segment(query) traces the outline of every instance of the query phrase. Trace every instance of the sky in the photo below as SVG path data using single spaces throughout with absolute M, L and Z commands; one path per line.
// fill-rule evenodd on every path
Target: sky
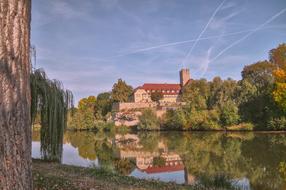
M 286 0 L 47 0 L 33 0 L 32 5 L 32 21 L 31 44 L 36 47 L 36 62 L 33 63 L 35 68 L 43 68 L 51 79 L 61 80 L 65 87 L 73 92 L 76 102 L 81 98 L 111 90 L 114 83 L 121 78 L 134 87 L 140 86 L 144 83 L 179 83 L 179 70 L 183 68 L 189 68 L 193 79 L 205 78 L 209 80 L 216 76 L 226 79 L 230 77 L 237 80 L 241 79 L 241 71 L 245 65 L 249 65 L 258 61 L 268 59 L 268 52 L 282 43 L 286 43 Z

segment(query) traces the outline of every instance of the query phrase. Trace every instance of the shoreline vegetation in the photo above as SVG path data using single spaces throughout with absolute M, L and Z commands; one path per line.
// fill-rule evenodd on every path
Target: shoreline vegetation
M 34 189 L 49 190 L 63 189 L 76 190 L 102 190 L 106 189 L 115 190 L 123 190 L 127 189 L 140 190 L 155 190 L 159 189 L 166 190 L 205 190 L 209 189 L 216 190 L 224 190 L 239 189 L 239 187 L 234 187 L 226 178 L 222 177 L 217 179 L 211 180 L 204 184 L 197 184 L 191 185 L 181 184 L 177 184 L 173 182 L 163 182 L 158 180 L 152 179 L 140 179 L 133 177 L 129 176 L 125 176 L 107 171 L 103 169 L 99 168 L 87 168 L 75 166 L 60 164 L 56 162 L 49 162 L 37 159 L 33 159 L 33 179 Z
M 103 130 L 103 132 L 110 132 L 112 131 L 120 133 L 139 132 L 172 132 L 170 131 L 179 132 L 224 132 L 228 133 L 235 132 L 244 132 L 249 133 L 247 132 L 264 133 L 286 133 L 286 130 L 263 130 L 257 129 L 249 130 L 245 129 L 237 128 L 237 126 L 231 126 L 227 128 L 229 129 L 221 129 L 213 130 L 215 129 L 203 130 L 199 130 L 185 129 L 187 130 L 179 129 L 157 129 L 143 130 L 137 129 L 137 126 L 130 127 L 124 126 L 118 126 L 120 127 L 114 126 L 116 128 L 113 130 Z M 66 131 L 75 132 L 97 132 L 101 131 L 99 130 L 95 127 L 96 128 L 80 129 L 66 129 Z M 36 131 L 40 131 L 40 128 L 36 127 L 36 128 L 32 130 Z

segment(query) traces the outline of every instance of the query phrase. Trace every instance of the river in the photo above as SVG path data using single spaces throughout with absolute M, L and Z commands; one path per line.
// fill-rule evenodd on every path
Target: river
M 148 179 L 152 178 L 164 181 L 172 181 L 177 183 L 192 184 L 203 182 L 207 183 L 208 179 L 214 178 L 215 179 L 223 178 L 244 189 L 248 190 L 282 190 L 286 189 L 286 134 L 276 133 L 271 133 L 237 132 L 233 133 L 213 132 L 143 132 L 122 134 L 118 133 L 88 132 L 66 132 L 64 136 L 62 163 L 70 165 L 89 167 L 102 167 L 105 169 L 125 175 Z M 32 158 L 41 158 L 39 132 L 33 132 L 32 153 Z

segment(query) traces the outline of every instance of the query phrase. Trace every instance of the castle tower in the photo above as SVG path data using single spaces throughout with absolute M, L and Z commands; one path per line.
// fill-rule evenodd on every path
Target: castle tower
M 180 84 L 182 87 L 186 85 L 186 84 L 190 79 L 190 73 L 189 69 L 181 69 L 180 72 Z

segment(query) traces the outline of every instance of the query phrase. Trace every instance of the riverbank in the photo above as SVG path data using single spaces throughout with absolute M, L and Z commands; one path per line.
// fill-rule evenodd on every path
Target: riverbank
M 137 179 L 133 177 L 123 176 L 107 172 L 101 169 L 87 168 L 72 166 L 64 165 L 52 162 L 47 162 L 37 159 L 33 159 L 33 172 L 34 190 L 59 190 L 57 189 L 65 190 L 129 190 L 150 190 L 156 190 L 160 189 L 171 190 L 179 189 L 177 190 L 197 189 L 190 186 L 182 185 L 171 183 L 162 182 L 155 180 L 147 180 Z

